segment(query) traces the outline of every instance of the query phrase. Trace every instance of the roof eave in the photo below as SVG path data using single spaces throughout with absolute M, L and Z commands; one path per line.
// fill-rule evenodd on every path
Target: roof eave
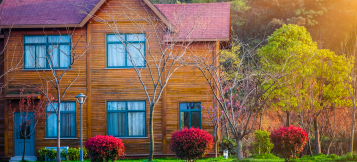
M 106 1 L 107 0 L 100 0 L 92 9 L 89 13 L 87 13 L 86 17 L 81 21 L 79 25 L 81 26 L 79 27 L 83 27 L 93 16 Z
M 0 25 L 0 26 L 2 29 L 19 28 L 65 28 L 80 27 L 84 27 L 79 24 L 37 24 L 35 25 Z
M 176 39 L 172 42 L 214 42 L 218 41 L 222 42 L 226 42 L 230 41 L 230 38 L 199 38 L 197 39 Z M 169 39 L 165 39 L 164 42 L 168 43 L 173 41 Z
M 160 19 L 168 28 L 170 31 L 174 32 L 176 31 L 174 27 L 164 15 L 151 1 L 147 0 L 143 0 L 149 7 Z

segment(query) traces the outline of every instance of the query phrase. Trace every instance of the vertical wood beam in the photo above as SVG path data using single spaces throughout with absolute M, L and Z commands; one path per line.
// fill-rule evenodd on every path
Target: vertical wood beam
M 4 149 L 5 157 L 8 157 L 9 155 L 9 146 L 8 133 L 9 135 L 8 126 L 8 121 L 7 104 L 7 99 L 5 98 L 4 103 L 4 130 Z M 7 45 L 3 47 L 5 48 L 4 53 L 4 72 L 7 72 L 8 70 L 8 65 L 7 61 L 8 61 L 7 57 L 8 53 L 8 48 L 7 48 L 9 44 L 7 44 Z M 5 30 L 4 36 L 4 46 L 5 44 L 7 41 L 8 43 L 9 31 L 7 30 Z M 4 84 L 7 84 L 8 80 L 8 75 L 7 73 L 4 77 Z M 6 96 L 8 87 L 6 85 L 4 91 L 4 96 Z
M 162 123 L 162 154 L 166 154 L 167 152 L 167 143 L 166 138 L 167 140 L 167 136 L 166 129 L 167 131 L 166 111 L 167 104 L 166 93 L 166 86 L 163 90 L 162 95 L 162 107 L 161 111 L 162 119 L 161 117 Z M 163 72 L 161 80 L 162 83 L 164 83 L 166 79 L 166 67 L 165 65 Z
M 87 139 L 91 138 L 91 44 L 91 22 L 89 22 L 88 24 L 87 22 L 86 41 L 87 47 L 88 49 L 86 55 L 86 70 L 87 94 L 86 93 L 87 97 Z

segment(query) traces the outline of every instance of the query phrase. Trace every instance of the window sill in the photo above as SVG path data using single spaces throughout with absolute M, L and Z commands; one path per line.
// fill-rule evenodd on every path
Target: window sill
M 76 140 L 80 138 L 60 138 L 62 141 L 62 139 L 65 140 Z M 57 138 L 44 138 L 44 140 L 57 140 Z
M 50 71 L 54 70 L 59 71 L 63 71 L 67 69 L 21 69 L 21 71 Z M 74 69 L 68 69 L 70 71 Z
M 117 137 L 115 138 L 126 139 L 146 139 L 149 137 Z
M 126 68 L 103 68 L 107 70 L 108 69 L 136 69 L 134 67 L 130 68 L 128 67 L 124 67 Z M 148 67 L 138 67 L 138 69 L 146 69 Z

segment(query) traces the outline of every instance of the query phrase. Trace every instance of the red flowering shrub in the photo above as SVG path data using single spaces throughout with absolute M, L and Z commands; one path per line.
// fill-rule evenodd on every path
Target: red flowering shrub
M 213 139 L 211 135 L 207 132 L 200 129 L 192 128 L 188 129 L 186 127 L 182 129 L 174 132 L 172 135 L 171 141 L 170 148 L 176 155 L 176 157 L 185 160 L 194 160 L 194 161 L 201 157 L 205 156 L 213 146 Z
M 295 158 L 297 154 L 299 154 L 303 149 L 303 148 L 308 140 L 308 136 L 307 131 L 303 129 L 293 125 L 292 125 L 288 127 L 283 127 L 279 129 L 272 132 L 270 136 L 271 140 L 271 141 L 274 145 L 274 151 L 282 155 L 285 159 L 290 160 L 291 157 Z
M 120 157 L 125 155 L 124 152 L 124 144 L 123 144 L 121 139 L 115 137 L 109 136 L 104 136 L 98 135 L 96 136 L 91 138 L 86 142 L 85 143 L 85 147 L 88 151 L 89 157 L 93 160 L 91 161 L 100 162 L 107 161 L 111 160 L 114 161 L 118 159 Z

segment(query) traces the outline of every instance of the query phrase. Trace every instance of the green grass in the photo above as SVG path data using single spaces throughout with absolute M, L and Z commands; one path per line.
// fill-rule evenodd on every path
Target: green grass
M 233 162 L 235 161 L 234 158 L 229 159 L 225 159 L 221 156 L 222 157 L 214 158 L 205 158 L 197 160 L 197 162 Z M 175 158 L 158 158 L 153 160 L 155 161 L 153 162 L 181 162 L 183 161 Z M 117 160 L 117 162 L 148 162 L 148 160 L 146 159 L 119 159 L 121 160 Z M 83 161 L 90 162 L 90 160 L 88 159 L 87 159 Z M 65 162 L 64 160 L 63 162 Z
M 285 160 L 276 156 L 272 154 L 268 154 L 266 155 L 253 155 L 243 160 L 236 160 L 236 156 L 232 156 L 228 159 L 224 159 L 222 156 L 217 158 L 206 158 L 200 159 L 196 162 L 285 162 Z M 312 156 L 314 157 L 308 156 L 303 156 L 302 158 L 294 159 L 296 160 L 291 160 L 291 162 L 357 162 L 357 154 L 355 153 L 352 155 L 349 153 L 343 156 L 338 156 L 334 154 L 329 155 L 319 154 Z M 153 160 L 155 161 L 153 162 L 183 162 L 183 160 L 181 160 L 174 158 L 158 158 Z M 116 161 L 118 162 L 148 162 L 148 160 L 146 159 L 125 159 L 121 160 Z M 86 162 L 90 162 L 89 158 L 88 160 L 87 158 Z

